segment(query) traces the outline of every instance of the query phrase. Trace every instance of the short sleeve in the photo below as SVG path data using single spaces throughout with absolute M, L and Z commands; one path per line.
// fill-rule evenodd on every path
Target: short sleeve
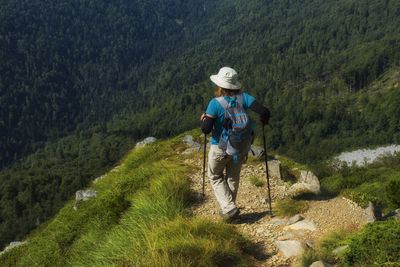
M 206 114 L 210 115 L 214 117 L 217 117 L 218 113 L 218 104 L 219 104 L 217 100 L 215 98 L 210 101 L 208 106 L 206 110 Z
M 255 99 L 254 97 L 246 93 L 243 93 L 243 104 L 244 108 L 248 109 L 254 101 Z

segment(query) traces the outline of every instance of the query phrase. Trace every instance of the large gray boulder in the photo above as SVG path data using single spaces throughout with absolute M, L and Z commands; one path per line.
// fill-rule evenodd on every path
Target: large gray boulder
M 312 193 L 316 195 L 321 194 L 320 187 L 319 187 L 315 185 L 304 183 L 294 183 L 288 190 L 288 195 L 291 197 L 297 196 L 302 194 L 305 193 Z
M 283 218 L 276 217 L 272 218 L 269 222 L 275 225 L 280 226 L 284 224 L 287 224 L 288 220 L 289 219 Z
M 366 217 L 366 221 L 369 223 L 373 223 L 373 222 L 381 220 L 382 218 L 381 210 L 377 207 L 370 201 L 369 200 L 368 207 L 364 209 Z
M 281 179 L 281 162 L 278 160 L 268 160 L 268 165 L 269 175 L 276 178 Z
M 136 147 L 142 147 L 146 145 L 150 144 L 156 141 L 157 139 L 154 137 L 149 137 L 145 138 L 145 139 L 141 141 L 136 144 Z
M 264 155 L 264 150 L 263 148 L 259 146 L 251 145 L 251 148 L 248 154 L 249 157 L 253 157 L 258 158 Z
M 298 182 L 292 185 L 289 189 L 289 195 L 293 197 L 306 192 L 309 192 L 317 195 L 321 193 L 319 179 L 310 171 L 304 170 L 300 170 L 300 176 Z
M 317 230 L 317 228 L 314 222 L 313 222 L 309 220 L 304 220 L 306 219 L 298 221 L 295 223 L 291 224 L 284 227 L 283 230 L 296 230 L 294 231 L 300 230 L 304 230 L 313 231 Z
M 289 222 L 288 220 L 287 225 L 290 225 L 298 222 L 299 221 L 303 220 L 304 218 L 299 214 L 297 214 L 295 215 L 289 219 Z
M 320 187 L 320 183 L 318 178 L 310 171 L 304 170 L 300 170 L 300 175 L 299 182 L 314 185 Z
M 369 223 L 372 223 L 376 221 L 375 211 L 375 207 L 372 202 L 369 202 L 369 204 L 367 208 L 365 208 L 366 221 Z
M 78 202 L 79 201 L 85 201 L 91 198 L 96 197 L 97 197 L 97 191 L 93 190 L 79 190 L 76 192 L 76 196 L 75 200 Z
M 289 258 L 290 257 L 297 256 L 303 253 L 305 249 L 305 245 L 301 242 L 296 240 L 285 240 L 283 241 L 276 241 L 275 243 L 278 248 L 285 256 Z
M 194 141 L 193 140 L 193 136 L 191 135 L 185 135 L 185 136 L 180 138 L 181 140 L 187 144 L 190 148 L 186 149 L 183 153 L 185 154 L 194 152 L 203 150 L 202 146 L 198 143 Z
M 273 159 L 275 160 L 268 160 L 268 163 L 269 175 L 275 177 L 279 179 L 281 179 L 281 163 L 279 160 Z M 261 157 L 264 155 L 264 150 L 262 147 L 254 145 L 251 145 L 251 149 L 248 153 L 248 157 L 260 158 Z
M 97 197 L 97 191 L 91 190 L 78 190 L 76 193 L 74 209 L 77 210 L 77 204 L 81 201 L 85 201 L 91 199 L 89 198 L 93 198 Z

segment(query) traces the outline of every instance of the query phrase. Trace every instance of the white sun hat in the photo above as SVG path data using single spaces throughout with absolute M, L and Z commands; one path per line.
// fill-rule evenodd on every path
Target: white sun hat
M 216 75 L 211 75 L 210 77 L 211 81 L 221 88 L 233 90 L 238 90 L 242 87 L 241 83 L 237 81 L 237 76 L 238 76 L 237 72 L 233 69 L 229 67 L 222 67 Z

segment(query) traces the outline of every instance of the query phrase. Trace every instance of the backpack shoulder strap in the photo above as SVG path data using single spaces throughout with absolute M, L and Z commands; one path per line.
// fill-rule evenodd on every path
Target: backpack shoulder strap
M 221 104 L 225 111 L 229 106 L 229 104 L 226 99 L 222 96 L 218 97 L 215 99 Z M 241 93 L 236 96 L 236 100 L 237 106 L 242 107 L 243 107 L 244 97 L 243 98 L 243 93 Z
M 236 98 L 236 102 L 238 106 L 243 107 L 244 100 L 243 93 L 241 93 L 237 95 Z
M 224 109 L 225 111 L 229 106 L 229 104 L 226 99 L 222 96 L 218 97 L 216 99 L 221 105 Z

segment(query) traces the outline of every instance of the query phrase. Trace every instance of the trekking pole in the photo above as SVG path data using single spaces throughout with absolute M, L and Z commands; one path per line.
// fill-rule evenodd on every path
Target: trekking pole
M 203 198 L 205 195 L 205 175 L 206 159 L 206 148 L 207 140 L 207 136 L 208 135 L 204 134 L 204 146 L 203 163 L 203 176 L 202 193 Z
M 269 175 L 268 162 L 267 158 L 266 141 L 265 132 L 264 128 L 264 124 L 262 124 L 263 138 L 264 151 L 265 159 L 266 169 L 267 181 L 268 191 L 269 203 L 270 213 L 272 217 L 271 195 L 270 192 L 270 182 Z

